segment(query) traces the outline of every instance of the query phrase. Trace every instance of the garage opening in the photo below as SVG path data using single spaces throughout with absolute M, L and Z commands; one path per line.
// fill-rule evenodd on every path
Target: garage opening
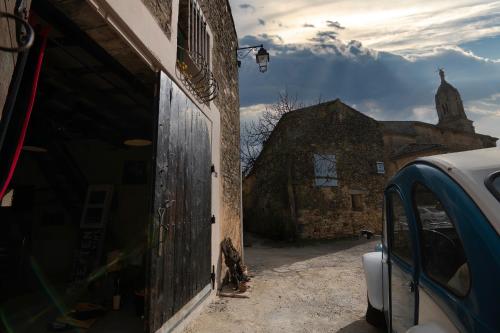
M 152 195 L 155 129 L 154 87 L 155 75 L 145 64 L 140 77 L 107 53 L 103 48 L 87 39 L 64 17 L 35 10 L 32 14 L 40 27 L 50 27 L 36 92 L 36 98 L 26 138 L 17 167 L 0 210 L 0 316 L 2 331 L 15 332 L 77 331 L 84 328 L 88 333 L 109 332 L 144 332 L 144 298 L 146 286 L 147 266 L 146 254 Z M 37 64 L 37 53 L 43 46 L 35 44 L 30 52 L 16 102 L 15 112 L 10 124 L 4 147 L 14 147 L 23 118 L 18 116 L 26 112 Z

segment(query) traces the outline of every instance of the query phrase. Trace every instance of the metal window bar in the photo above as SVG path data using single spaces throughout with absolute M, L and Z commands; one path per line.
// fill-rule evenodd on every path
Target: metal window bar
M 201 42 L 203 54 L 203 55 L 206 60 L 206 51 L 205 47 L 206 33 L 206 24 L 203 19 L 202 26 L 202 38 Z
M 204 58 L 206 58 L 205 56 L 204 41 L 205 35 L 204 37 L 205 25 L 203 18 L 200 17 L 200 52 Z
M 198 30 L 198 25 L 197 10 L 195 6 L 193 13 L 194 27 L 194 33 L 195 31 L 193 42 L 193 51 L 196 52 L 197 52 L 197 48 Z
M 210 53 L 211 55 L 210 50 L 210 37 L 207 32 L 207 56 L 206 60 L 209 67 L 210 69 L 211 60 Z
M 195 23 L 194 18 L 195 20 L 194 11 L 194 7 L 195 5 L 193 1 L 191 0 L 190 0 L 191 4 L 191 6 L 189 14 L 190 19 L 191 31 L 189 49 L 190 51 L 194 50 L 195 31 L 196 30 Z
M 189 15 L 191 12 L 191 0 L 188 0 L 188 4 L 186 12 L 188 14 L 187 21 L 187 27 L 188 29 L 186 37 L 188 41 L 186 47 L 187 45 L 188 50 L 190 49 L 189 44 L 190 39 L 191 40 L 190 35 L 191 37 L 191 15 Z
M 197 31 L 196 42 L 196 52 L 199 54 L 201 54 L 200 45 L 201 32 L 200 34 L 201 26 L 200 17 L 199 13 L 199 9 L 197 7 L 196 12 L 196 16 L 197 28 L 196 33 Z

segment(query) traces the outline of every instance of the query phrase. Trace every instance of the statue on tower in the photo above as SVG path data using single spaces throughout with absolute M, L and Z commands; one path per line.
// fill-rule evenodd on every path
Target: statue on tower
M 439 119 L 438 126 L 474 133 L 474 128 L 472 125 L 472 121 L 468 119 L 465 112 L 460 94 L 457 89 L 450 84 L 445 79 L 445 72 L 441 67 L 439 70 L 439 75 L 441 79 L 441 83 L 435 96 L 436 109 L 438 114 Z
M 441 79 L 441 83 L 445 82 L 445 73 L 443 68 L 439 68 L 439 74 Z

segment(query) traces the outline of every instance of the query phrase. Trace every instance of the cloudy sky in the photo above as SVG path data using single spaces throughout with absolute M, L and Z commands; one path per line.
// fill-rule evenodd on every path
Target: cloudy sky
M 415 120 L 437 122 L 433 96 L 439 84 L 438 68 L 444 68 L 447 80 L 460 90 L 469 118 L 475 121 L 476 131 L 500 137 L 500 1 L 462 0 L 408 0 L 404 1 L 370 0 L 230 0 L 241 46 L 264 43 L 271 55 L 268 73 L 260 74 L 252 57 L 244 59 L 240 72 L 241 117 L 243 122 L 255 119 L 267 104 L 274 102 L 279 92 L 285 89 L 307 103 L 338 98 L 378 120 Z

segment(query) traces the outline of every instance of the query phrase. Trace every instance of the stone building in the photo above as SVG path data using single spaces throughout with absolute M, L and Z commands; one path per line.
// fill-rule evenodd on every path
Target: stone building
M 239 156 L 239 101 L 236 50 L 238 42 L 229 0 L 47 0 L 25 1 L 7 0 L 0 2 L 0 12 L 15 14 L 13 18 L 0 17 L 0 46 L 15 52 L 0 51 L 0 287 L 2 315 L 0 330 L 27 331 L 59 320 L 74 325 L 89 325 L 64 317 L 79 302 L 89 302 L 111 308 L 114 293 L 121 296 L 121 311 L 92 320 L 89 332 L 168 332 L 181 329 L 195 309 L 213 298 L 226 272 L 221 256 L 220 243 L 226 237 L 231 237 L 236 248 L 242 251 L 241 180 Z M 31 30 L 34 35 L 34 44 L 27 43 Z M 46 297 L 42 290 L 49 290 L 52 298 Z
M 404 165 L 417 157 L 491 147 L 495 146 L 498 139 L 490 136 L 476 133 L 471 120 L 467 118 L 460 94 L 456 88 L 446 81 L 444 71 L 440 70 L 441 82 L 435 96 L 435 104 L 439 120 L 437 125 L 414 121 L 380 121 L 384 135 L 384 146 L 387 175 L 391 176 Z
M 244 225 L 246 230 L 277 238 L 293 239 L 298 238 L 337 238 L 358 235 L 361 230 L 368 229 L 380 232 L 382 215 L 383 190 L 386 180 L 407 163 L 420 156 L 490 147 L 495 146 L 497 139 L 487 135 L 476 134 L 471 121 L 467 119 L 459 92 L 446 81 L 441 70 L 441 84 L 436 94 L 436 107 L 440 122 L 436 125 L 414 121 L 377 121 L 355 110 L 337 99 L 333 101 L 289 112 L 283 116 L 266 142 L 253 168 L 244 180 L 243 189 Z

